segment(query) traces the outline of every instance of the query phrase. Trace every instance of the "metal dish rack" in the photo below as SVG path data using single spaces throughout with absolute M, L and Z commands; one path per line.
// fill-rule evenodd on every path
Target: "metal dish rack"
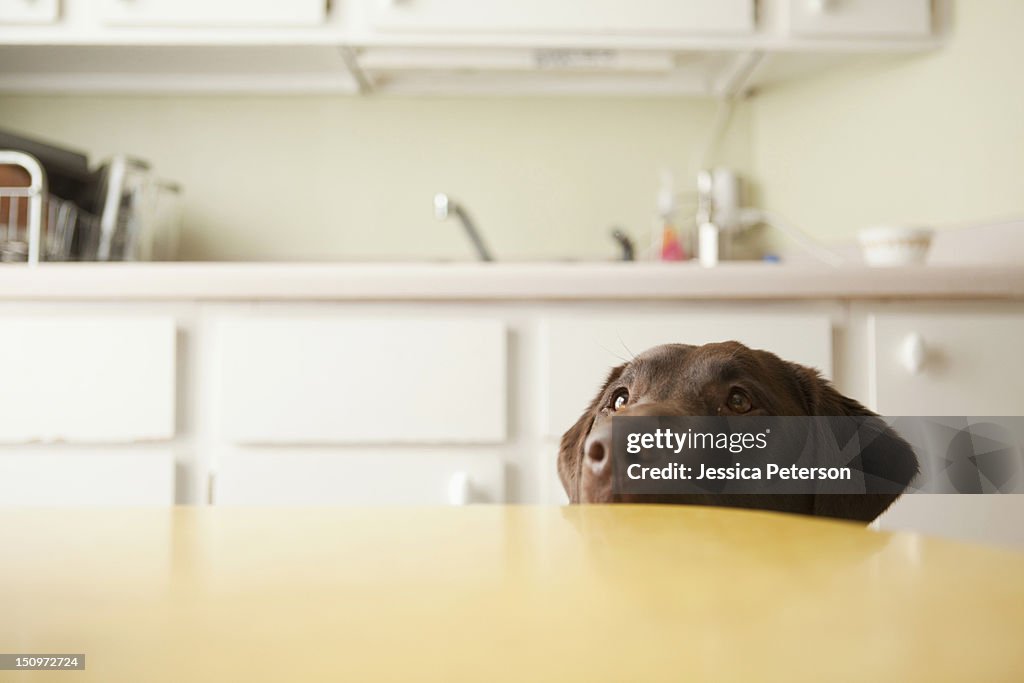
M 16 151 L 0 150 L 0 164 L 22 169 L 28 176 L 28 186 L 0 186 L 0 261 L 12 261 L 27 260 L 30 264 L 39 263 L 44 229 L 44 218 L 43 214 L 47 192 L 46 174 L 40 163 L 30 155 Z M 24 225 L 21 218 L 22 207 L 26 207 Z
M 46 172 L 39 160 L 24 152 L 0 149 L 0 166 L 21 169 L 23 182 L 13 185 L 0 182 L 0 262 L 26 262 L 31 265 L 46 261 L 90 261 L 171 260 L 175 256 L 181 219 L 180 186 L 154 178 L 145 162 L 122 156 L 115 157 L 99 172 L 97 214 L 86 211 L 74 202 L 49 193 Z

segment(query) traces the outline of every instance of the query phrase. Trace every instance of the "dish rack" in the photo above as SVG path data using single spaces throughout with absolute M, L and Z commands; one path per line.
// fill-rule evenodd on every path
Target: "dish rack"
M 48 191 L 47 174 L 42 164 L 33 155 L 20 151 L 0 150 L 0 226 L 0 262 L 26 262 L 31 265 L 46 261 L 105 261 L 172 260 L 176 254 L 181 222 L 181 190 L 178 185 L 155 178 L 145 162 L 125 156 L 114 157 L 96 172 L 94 211 L 86 210 L 73 200 L 56 196 Z

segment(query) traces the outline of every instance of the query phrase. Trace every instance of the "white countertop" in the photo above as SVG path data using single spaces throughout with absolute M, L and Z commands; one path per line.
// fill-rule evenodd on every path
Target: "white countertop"
M 786 265 L 754 263 L 730 263 L 709 270 L 693 264 L 601 263 L 220 263 L 182 263 L 45 264 L 32 268 L 22 264 L 0 264 L 0 300 L 203 300 L 226 301 L 251 300 L 374 300 L 419 301 L 442 300 L 555 300 L 896 299 L 1024 299 L 1024 267 L 932 266 L 885 269 Z

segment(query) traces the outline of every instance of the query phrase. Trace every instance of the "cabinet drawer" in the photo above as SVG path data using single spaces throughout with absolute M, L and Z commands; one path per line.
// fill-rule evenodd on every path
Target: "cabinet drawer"
M 504 498 L 504 465 L 497 456 L 479 453 L 415 452 L 345 452 L 275 451 L 234 453 L 220 457 L 214 482 L 214 503 L 228 505 L 434 505 L 502 502 Z
M 0 454 L 0 505 L 98 505 L 105 506 L 126 505 L 172 505 L 174 501 L 174 457 L 169 449 L 107 452 L 62 450 L 58 452 L 34 450 Z
M 263 318 L 222 322 L 219 332 L 220 402 L 224 433 L 236 443 L 472 443 L 501 442 L 506 435 L 506 331 L 503 323 L 487 320 L 351 320 Z
M 125 26 L 240 27 L 311 26 L 323 23 L 326 17 L 326 0 L 197 0 L 102 0 L 101 14 L 104 24 Z
M 1018 361 L 1024 330 L 1024 314 L 926 314 L 878 313 L 869 318 L 872 395 L 876 411 L 888 415 L 1024 415 L 1024 396 L 1019 389 L 1024 383 L 1024 365 Z
M 666 314 L 657 316 L 618 316 L 571 318 L 546 321 L 542 335 L 544 350 L 544 382 L 547 387 L 546 436 L 558 437 L 573 424 L 591 400 L 610 370 L 634 353 L 638 354 L 653 346 L 666 343 L 700 344 L 728 340 L 739 341 L 751 347 L 768 350 L 787 360 L 817 368 L 829 377 L 832 371 L 832 332 L 830 318 L 825 314 L 731 315 L 704 315 Z
M 494 0 L 487 2 L 476 0 L 392 0 L 380 2 L 372 0 L 372 23 L 377 30 L 420 32 L 473 32 L 490 33 L 637 34 L 747 33 L 754 28 L 754 0 L 635 0 L 626 3 L 622 0 Z
M 931 0 L 789 0 L 790 32 L 796 36 L 905 37 L 927 37 L 931 32 Z
M 57 22 L 59 14 L 59 0 L 0 0 L 0 24 L 48 24 Z
M 175 407 L 175 322 L 169 318 L 138 319 L 62 318 L 0 318 L 0 351 L 5 359 L 0 397 L 0 442 L 62 441 L 75 442 L 123 442 L 168 439 L 174 435 Z

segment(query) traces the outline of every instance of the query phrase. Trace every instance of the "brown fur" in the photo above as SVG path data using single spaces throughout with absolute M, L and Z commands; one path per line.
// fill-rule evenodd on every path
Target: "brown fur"
M 571 502 L 634 502 L 712 505 L 762 509 L 869 522 L 879 515 L 898 497 L 899 493 L 876 493 L 856 495 L 827 494 L 727 495 L 627 496 L 611 492 L 610 463 L 599 475 L 584 465 L 587 437 L 599 440 L 610 430 L 610 414 L 675 416 L 732 415 L 726 401 L 730 392 L 739 388 L 752 398 L 751 415 L 876 416 L 857 401 L 841 394 L 815 370 L 783 360 L 768 351 L 753 350 L 735 341 L 695 346 L 676 344 L 654 347 L 629 362 L 612 369 L 602 387 L 580 418 L 562 437 L 558 461 L 559 476 Z M 918 472 L 918 462 L 910 445 L 878 421 L 882 436 L 863 452 L 865 470 L 901 484 L 904 489 Z M 629 401 L 624 408 L 613 412 L 608 403 L 620 390 L 629 390 Z

